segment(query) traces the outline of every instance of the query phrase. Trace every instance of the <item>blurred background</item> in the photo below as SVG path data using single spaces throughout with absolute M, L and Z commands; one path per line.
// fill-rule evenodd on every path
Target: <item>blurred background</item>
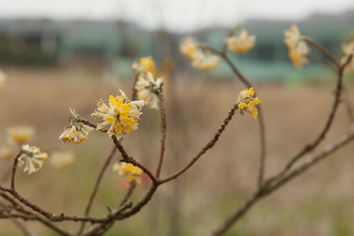
M 182 167 L 211 139 L 243 87 L 224 62 L 212 72 L 201 72 L 191 67 L 188 61 L 179 53 L 178 45 L 186 35 L 190 35 L 217 48 L 221 48 L 227 31 L 237 23 L 257 37 L 256 46 L 246 55 L 230 54 L 237 67 L 253 83 L 262 102 L 266 125 L 268 162 L 266 176 L 274 174 L 306 144 L 312 141 L 323 127 L 332 102 L 335 78 L 331 72 L 313 62 L 299 70 L 292 66 L 288 58 L 288 50 L 283 42 L 285 30 L 295 23 L 303 34 L 313 38 L 324 46 L 337 58 L 341 58 L 341 46 L 354 30 L 354 4 L 353 0 L 321 1 L 298 0 L 292 3 L 279 0 L 263 1 L 217 0 L 182 0 L 178 1 L 162 0 L 84 0 L 52 2 L 43 0 L 11 1 L 0 0 L 0 68 L 7 76 L 7 81 L 0 93 L 0 145 L 6 141 L 6 128 L 16 125 L 30 125 L 36 127 L 36 135 L 30 143 L 51 154 L 55 150 L 72 150 L 76 156 L 75 164 L 65 169 L 57 170 L 46 163 L 40 172 L 30 175 L 18 172 L 18 191 L 31 201 L 54 213 L 82 214 L 100 167 L 113 146 L 105 134 L 92 133 L 87 141 L 79 145 L 65 144 L 57 139 L 68 123 L 69 105 L 88 120 L 96 107 L 95 101 L 117 94 L 120 87 L 130 97 L 134 75 L 130 65 L 140 57 L 152 56 L 158 67 L 159 75 L 166 78 L 166 98 L 168 130 L 166 158 L 162 175 L 166 176 Z M 199 160 L 197 164 L 177 180 L 161 187 L 150 204 L 137 215 L 117 224 L 107 235 L 162 235 L 180 236 L 207 235 L 228 216 L 256 187 L 259 152 L 257 122 L 247 114 L 243 117 L 236 115 L 215 147 Z M 260 203 L 226 235 L 235 236 L 277 235 L 286 236 L 308 236 L 353 235 L 354 200 L 354 163 L 350 158 L 354 150 L 353 144 L 349 145 Z M 158 112 L 145 108 L 139 128 L 126 137 L 123 143 L 128 153 L 151 168 L 156 168 L 159 150 L 160 129 Z M 106 213 L 106 204 L 115 207 L 123 195 L 126 184 L 109 169 L 105 175 L 91 215 L 102 215 Z M 339 110 L 337 121 L 319 149 L 344 133 L 351 123 L 343 105 Z M 9 220 L 1 220 L 0 235 L 23 235 Z M 353 76 L 347 75 L 344 79 L 350 101 L 354 98 Z M 39 224 L 27 222 L 40 235 L 55 235 Z M 149 184 L 146 180 L 135 193 L 132 200 L 137 200 L 144 194 Z M 0 177 L 11 165 L 11 161 L 0 159 Z M 64 222 L 62 227 L 74 230 L 76 225 Z

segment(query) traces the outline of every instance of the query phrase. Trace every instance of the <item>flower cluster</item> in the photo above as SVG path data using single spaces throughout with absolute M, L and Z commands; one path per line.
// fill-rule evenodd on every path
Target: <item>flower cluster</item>
M 64 132 L 60 135 L 59 139 L 63 140 L 65 142 L 67 141 L 73 143 L 77 143 L 75 144 L 81 143 L 87 139 L 88 138 L 88 134 L 94 130 L 94 128 L 85 124 L 80 120 L 81 116 L 76 113 L 74 109 L 69 108 L 71 114 L 70 121 L 70 125 L 64 129 Z
M 239 32 L 235 29 L 234 34 L 230 36 L 225 38 L 225 43 L 227 48 L 231 51 L 237 53 L 246 53 L 252 49 L 254 47 L 256 39 L 256 36 L 252 35 L 249 35 L 247 30 L 243 29 Z
M 114 135 L 119 139 L 123 137 L 126 133 L 130 133 L 132 129 L 133 130 L 137 129 L 138 125 L 138 121 L 141 114 L 141 108 L 145 105 L 145 101 L 130 101 L 126 96 L 122 90 L 121 95 L 115 97 L 111 95 L 109 98 L 109 105 L 107 106 L 102 99 L 97 102 L 98 109 L 90 115 L 94 118 L 103 117 L 104 122 L 97 124 L 97 130 L 102 130 L 106 126 L 110 124 L 111 126 L 107 132 L 110 137 Z
M 353 55 L 354 58 L 354 39 L 352 39 L 347 43 L 342 45 L 342 48 L 343 56 L 341 60 L 342 64 L 343 63 L 347 60 L 350 55 Z M 348 66 L 346 66 L 345 71 L 349 73 L 354 73 L 354 59 L 353 57 L 352 59 Z
M 0 70 L 0 90 L 3 88 L 6 81 L 6 74 L 4 73 Z
M 15 151 L 12 145 L 4 145 L 0 147 L 0 158 L 6 159 L 10 159 L 14 158 L 15 154 Z
M 63 151 L 61 152 L 56 152 L 51 155 L 50 162 L 52 165 L 53 166 L 58 169 L 63 169 L 73 164 L 75 158 L 73 152 L 71 151 Z
M 158 93 L 159 95 L 162 91 L 163 78 L 158 78 L 155 80 L 153 76 L 149 71 L 144 77 L 144 75 L 140 75 L 137 82 L 135 86 L 135 88 L 138 92 L 138 96 L 140 100 L 144 101 L 153 109 L 159 109 L 158 102 L 159 102 Z
M 7 135 L 6 142 L 0 149 L 0 158 L 11 159 L 15 157 L 15 153 L 17 148 L 18 148 L 18 145 L 21 145 L 29 141 L 32 137 L 34 133 L 34 128 L 31 126 L 15 126 L 7 129 Z
M 310 49 L 305 41 L 304 41 L 302 36 L 297 26 L 296 25 L 292 25 L 289 30 L 285 31 L 284 36 L 285 34 L 285 39 L 284 41 L 287 46 L 289 50 L 289 57 L 294 66 L 298 67 L 296 68 L 301 68 L 303 65 L 308 63 L 308 59 L 307 56 L 310 51 Z
M 44 160 L 48 158 L 48 157 L 47 153 L 41 153 L 39 148 L 32 146 L 32 147 L 28 145 L 22 145 L 22 147 L 20 151 L 20 155 L 18 158 L 18 165 L 20 166 L 25 165 L 24 172 L 28 171 L 28 175 L 39 170 L 42 166 L 44 162 Z
M 142 57 L 141 59 L 140 57 L 140 62 L 134 62 L 132 65 L 132 69 L 137 72 L 140 73 L 147 74 L 145 73 L 150 73 L 154 76 L 152 77 L 156 77 L 156 67 L 154 62 L 152 58 L 150 57 Z
M 118 162 L 120 163 L 115 163 L 113 166 L 113 171 L 117 171 L 119 175 L 125 177 L 129 183 L 139 184 L 141 181 L 141 176 L 143 172 L 139 167 L 132 165 L 134 164 L 123 162 Z
M 207 71 L 209 71 L 214 69 L 219 66 L 220 59 L 219 57 L 214 55 L 210 55 L 207 51 L 200 49 L 197 42 L 191 37 L 186 37 L 180 45 L 180 52 L 189 59 L 191 60 L 192 66 L 200 70 Z
M 249 88 L 251 89 L 248 89 L 241 91 L 239 95 L 236 103 L 238 107 L 239 113 L 243 115 L 243 111 L 246 111 L 252 114 L 254 118 L 257 118 L 258 112 L 256 105 L 257 105 L 261 102 L 259 98 L 257 97 L 254 98 L 254 96 L 255 92 L 253 87 Z
M 8 128 L 7 133 L 9 138 L 10 138 L 15 142 L 19 144 L 22 144 L 26 142 L 33 136 L 34 132 L 34 131 L 33 127 L 29 126 L 14 126 L 16 127 L 12 127 Z

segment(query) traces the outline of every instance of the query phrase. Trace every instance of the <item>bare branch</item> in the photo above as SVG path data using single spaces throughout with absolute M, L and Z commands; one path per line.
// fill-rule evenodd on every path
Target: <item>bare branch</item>
M 230 110 L 227 116 L 212 139 L 206 144 L 196 156 L 194 156 L 192 160 L 184 167 L 180 170 L 164 179 L 160 180 L 159 182 L 160 184 L 165 183 L 172 180 L 176 178 L 182 174 L 186 171 L 203 155 L 210 149 L 213 147 L 218 140 L 220 136 L 223 132 L 235 113 L 236 109 L 238 108 L 238 104 L 234 104 L 232 108 Z
M 111 152 L 104 163 L 97 177 L 96 182 L 92 191 L 87 205 L 85 211 L 84 216 L 90 215 L 89 214 L 92 204 L 97 192 L 103 176 L 109 165 L 116 151 L 117 150 L 115 146 L 114 146 Z M 79 234 L 83 231 L 85 223 L 83 220 L 78 233 Z
M 163 162 L 164 157 L 165 145 L 166 135 L 167 129 L 166 114 L 164 100 L 163 93 L 161 90 L 158 94 L 158 95 L 160 102 L 160 108 L 161 126 L 161 135 L 162 135 L 161 139 L 160 156 L 158 166 L 155 174 L 157 178 L 159 178 Z
M 136 160 L 128 155 L 122 145 L 117 139 L 114 135 L 111 137 L 114 143 L 120 152 L 124 161 L 125 162 L 130 163 L 134 165 L 139 167 L 140 168 L 149 176 L 153 183 L 157 183 L 158 181 L 158 179 L 152 174 L 150 170 L 146 168 L 146 167 Z
M 264 119 L 261 106 L 259 103 L 258 108 L 258 112 L 259 112 L 258 116 L 258 120 L 260 131 L 260 161 L 258 179 L 258 184 L 259 188 L 260 188 L 263 182 L 264 174 L 265 170 L 266 156 L 266 143 L 265 130 Z M 229 58 L 226 53 L 226 50 L 220 51 L 208 45 L 204 44 L 200 44 L 201 47 L 205 49 L 209 50 L 217 54 L 224 59 L 224 60 L 228 65 L 236 76 L 247 88 L 253 87 L 251 83 L 243 76 L 237 68 L 232 62 Z M 228 32 L 232 34 L 232 31 Z
M 324 159 L 337 150 L 347 144 L 354 139 L 354 128 L 352 131 L 340 138 L 332 144 L 324 148 L 323 152 L 318 155 L 314 157 L 308 162 L 297 168 L 273 185 L 269 187 L 269 180 L 266 181 L 262 188 L 256 191 L 249 199 L 245 200 L 243 204 L 229 217 L 228 217 L 226 221 L 221 224 L 211 235 L 214 236 L 218 236 L 222 235 L 234 225 L 244 215 L 261 199 L 266 196 L 270 194 L 289 181 L 293 179 L 297 176 L 303 173 L 311 167 L 320 161 Z
M 316 48 L 324 54 L 338 69 L 340 66 L 340 64 L 339 63 L 329 51 L 320 44 L 311 38 L 307 37 L 303 37 L 304 41 L 308 43 Z

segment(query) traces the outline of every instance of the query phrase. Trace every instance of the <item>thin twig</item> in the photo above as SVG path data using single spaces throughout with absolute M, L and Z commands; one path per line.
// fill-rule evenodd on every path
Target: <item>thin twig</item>
M 226 38 L 231 36 L 231 35 L 235 33 L 238 27 L 238 24 L 237 24 L 229 30 L 225 38 L 226 40 Z M 225 40 L 224 39 L 223 47 L 221 52 L 224 54 L 226 54 L 227 50 L 227 45 Z
M 340 64 L 339 63 L 331 53 L 325 48 L 320 44 L 311 38 L 307 37 L 303 37 L 304 41 L 310 44 L 315 47 L 325 55 L 338 69 L 340 66 Z
M 21 154 L 21 149 L 14 159 L 12 168 L 11 183 L 11 188 L 14 192 L 15 190 L 15 179 L 16 169 L 18 162 L 18 158 L 19 158 Z
M 11 175 L 12 173 L 13 165 L 12 165 L 6 170 L 5 170 L 4 174 L 1 176 L 0 181 L 1 183 L 6 181 Z
M 20 212 L 25 214 L 27 215 L 18 215 L 17 214 L 18 218 L 21 218 L 25 220 L 35 220 L 40 222 L 47 226 L 47 227 L 60 234 L 64 236 L 71 236 L 71 234 L 67 232 L 63 229 L 51 222 L 45 218 L 41 217 L 34 213 L 24 209 L 16 200 L 9 196 L 4 192 L 0 192 L 0 196 L 1 196 L 5 199 L 11 203 L 14 208 L 15 209 Z M 7 192 L 11 192 L 11 189 L 7 189 L 4 187 L 0 185 L 0 190 L 6 191 Z
M 259 104 L 258 107 L 258 121 L 260 132 L 260 162 L 258 174 L 258 184 L 259 188 L 262 186 L 265 172 L 266 156 L 266 144 L 265 129 L 263 113 L 261 104 Z M 226 62 L 233 72 L 247 88 L 253 87 L 251 83 L 246 79 L 232 62 L 226 53 L 226 50 L 220 51 L 208 45 L 204 44 L 200 44 L 201 47 L 209 50 L 219 55 Z
M 249 199 L 245 200 L 243 204 L 229 217 L 228 217 L 226 221 L 221 224 L 211 235 L 214 236 L 220 236 L 224 234 L 228 230 L 243 216 L 260 200 L 264 197 L 270 194 L 286 183 L 307 170 L 326 157 L 351 141 L 354 140 L 354 131 L 352 130 L 351 132 L 344 136 L 340 138 L 335 142 L 325 148 L 322 153 L 312 158 L 309 162 L 304 164 L 296 169 L 280 180 L 275 184 L 271 186 L 264 184 L 261 189 L 257 190 Z
M 203 155 L 210 149 L 213 147 L 218 140 L 220 136 L 223 132 L 235 113 L 236 109 L 238 108 L 238 104 L 234 104 L 232 108 L 230 110 L 227 116 L 224 120 L 222 124 L 219 128 L 214 136 L 201 150 L 198 154 L 194 156 L 192 160 L 185 166 L 181 169 L 173 174 L 159 181 L 160 184 L 165 183 L 172 180 L 176 178 L 182 174 L 186 171 Z
M 354 123 L 354 112 L 352 102 L 351 103 L 349 93 L 347 88 L 343 87 L 343 100 L 347 110 L 348 118 L 349 116 L 350 123 Z
M 160 102 L 160 108 L 161 126 L 161 141 L 160 152 L 160 156 L 158 164 L 155 175 L 158 179 L 159 178 L 163 162 L 164 157 L 165 145 L 166 135 L 167 129 L 166 114 L 164 102 L 164 99 L 162 91 L 158 93 L 158 95 Z
M 125 162 L 130 163 L 142 169 L 149 177 L 152 181 L 152 182 L 157 183 L 158 181 L 158 180 L 152 173 L 149 169 L 148 169 L 142 164 L 133 158 L 129 156 L 123 147 L 121 143 L 117 140 L 116 136 L 112 135 L 114 136 L 111 137 L 114 143 L 120 152 L 124 161 Z
M 260 131 L 260 143 L 261 149 L 260 158 L 260 162 L 258 174 L 258 184 L 259 190 L 263 184 L 263 181 L 265 173 L 266 155 L 266 146 L 265 127 L 263 113 L 262 107 L 259 103 L 258 105 L 258 123 Z
M 338 71 L 338 76 L 335 94 L 334 101 L 330 112 L 327 120 L 322 130 L 317 137 L 312 143 L 305 145 L 305 147 L 287 163 L 283 170 L 281 171 L 276 175 L 271 178 L 268 182 L 268 184 L 284 175 L 287 171 L 291 169 L 294 164 L 299 160 L 307 153 L 311 152 L 313 150 L 323 141 L 331 126 L 333 122 L 340 103 L 341 101 L 342 87 L 342 83 L 343 71 L 346 64 L 342 66 L 341 66 Z
M 132 207 L 132 203 L 131 202 L 127 202 L 121 206 L 116 210 L 109 213 L 106 218 L 107 220 L 101 224 L 94 225 L 85 232 L 79 236 L 94 236 L 103 234 L 105 231 L 109 229 L 109 227 L 113 225 L 114 220 L 116 220 L 116 217 L 126 210 Z
M 337 72 L 337 69 L 331 64 L 325 60 L 324 60 L 321 58 L 315 55 L 316 54 L 309 53 L 307 56 L 309 59 L 327 68 L 331 71 L 335 73 Z
M 133 192 L 137 184 L 135 183 L 137 182 L 132 181 L 134 182 L 130 182 L 130 184 L 129 188 L 121 202 L 120 201 L 119 207 L 121 207 L 127 203 Z
M 137 73 L 136 73 L 133 84 L 132 89 L 132 99 L 130 100 L 135 101 L 137 98 L 137 89 L 136 91 L 135 86 L 139 78 L 140 74 L 139 72 Z
M 109 165 L 116 151 L 117 150 L 115 146 L 114 146 L 111 152 L 104 163 L 97 177 L 96 182 L 92 191 L 87 205 L 85 211 L 84 216 L 88 216 L 92 205 L 100 184 L 103 176 Z M 78 234 L 79 234 L 83 231 L 85 224 L 85 222 L 83 221 L 79 229 Z
M 159 183 L 153 183 L 145 195 L 130 211 L 124 212 L 116 216 L 116 219 L 121 220 L 122 220 L 131 216 L 135 214 L 141 210 L 151 199 L 151 198 L 157 189 L 159 185 Z
M 25 235 L 30 236 L 36 236 L 36 234 L 30 229 L 26 226 L 24 221 L 21 219 L 12 218 L 12 220 L 14 223 Z
M 354 134 L 353 129 L 352 131 L 340 138 L 332 144 L 329 145 L 319 154 L 306 163 L 303 164 L 292 171 L 279 180 L 274 184 L 272 186 L 268 187 L 266 192 L 269 193 L 275 190 L 289 181 L 302 173 L 320 161 L 324 159 L 339 148 L 345 145 L 354 139 Z

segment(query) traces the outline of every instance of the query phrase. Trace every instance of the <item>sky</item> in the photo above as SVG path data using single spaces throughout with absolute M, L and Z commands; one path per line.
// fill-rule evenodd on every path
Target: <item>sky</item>
M 340 14 L 350 9 L 354 10 L 354 0 L 298 0 L 294 1 L 282 0 L 62 0 L 58 1 L 44 0 L 0 0 L 0 18 L 41 18 L 64 19 L 78 19 L 87 20 L 91 19 L 112 20 L 123 19 L 137 24 L 144 28 L 156 29 L 161 27 L 169 29 L 170 31 L 187 32 L 196 29 L 211 26 L 231 26 L 251 18 L 260 18 L 269 19 L 297 21 L 305 18 L 313 13 L 317 13 Z

